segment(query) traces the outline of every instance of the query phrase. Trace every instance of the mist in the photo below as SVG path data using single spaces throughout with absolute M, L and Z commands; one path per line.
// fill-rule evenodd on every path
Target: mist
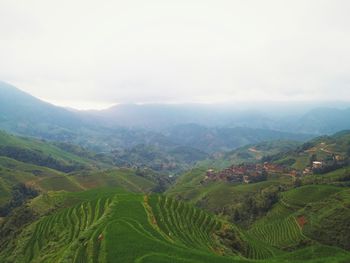
M 350 6 L 348 1 L 335 0 L 309 1 L 222 1 L 126 1 L 45 1 L 41 0 L 27 1 L 14 1 L 2 0 L 0 7 L 0 79 L 51 103 L 58 105 L 82 109 L 102 109 L 118 103 L 176 103 L 229 103 L 267 101 L 281 102 L 350 101 L 350 79 L 348 73 L 350 69 L 350 20 L 348 13 Z

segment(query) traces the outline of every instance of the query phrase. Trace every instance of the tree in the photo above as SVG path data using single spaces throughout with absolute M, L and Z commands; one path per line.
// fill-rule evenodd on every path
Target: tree
M 301 186 L 302 186 L 302 182 L 300 178 L 295 178 L 294 183 L 294 187 L 297 188 Z
M 312 166 L 314 161 L 317 161 L 317 155 L 316 154 L 312 154 L 309 159 L 309 166 L 313 167 Z

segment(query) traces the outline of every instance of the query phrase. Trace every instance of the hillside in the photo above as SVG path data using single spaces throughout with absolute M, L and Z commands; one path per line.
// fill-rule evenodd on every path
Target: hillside
M 302 134 L 285 132 L 267 129 L 262 129 L 242 127 L 235 127 L 231 128 L 223 127 L 208 127 L 195 124 L 185 124 L 181 125 L 178 125 L 168 129 L 165 134 L 172 142 L 184 145 L 189 145 L 200 150 L 210 153 L 214 153 L 220 151 L 230 151 L 237 148 L 251 144 L 257 144 L 265 141 L 286 140 L 300 141 L 302 142 L 311 139 L 313 136 L 309 134 Z
M 0 82 L 0 128 L 12 132 L 24 135 L 40 137 L 48 139 L 55 139 L 72 138 L 74 135 L 74 130 L 78 130 L 83 125 L 83 121 L 75 114 L 69 111 L 42 101 L 4 82 Z
M 229 258 L 221 258 L 213 250 L 219 250 L 222 245 L 210 237 L 223 226 L 221 221 L 199 210 L 181 203 L 172 203 L 167 199 L 156 196 L 135 195 L 116 190 L 107 189 L 103 191 L 92 191 L 79 194 L 64 194 L 59 198 L 61 203 L 66 203 L 74 199 L 74 204 L 60 210 L 51 215 L 45 217 L 25 228 L 17 240 L 21 240 L 19 247 L 10 241 L 0 255 L 1 262 L 10 262 L 12 258 L 16 258 L 16 262 L 44 261 L 48 259 L 58 262 L 86 262 L 90 258 L 90 262 L 114 262 L 116 258 L 122 262 L 160 262 L 172 258 L 177 262 L 189 261 L 196 262 L 230 262 Z M 174 204 L 183 210 L 183 216 L 190 212 L 194 217 L 180 217 L 173 209 Z M 182 232 L 190 226 L 193 231 Z M 36 200 L 32 200 L 35 207 Z
M 150 170 L 136 170 L 129 168 L 119 168 L 113 165 L 112 159 L 105 155 L 98 155 L 88 151 L 78 146 L 65 143 L 55 143 L 29 138 L 14 136 L 0 131 L 0 207 L 11 199 L 13 187 L 22 184 L 42 192 L 63 190 L 68 191 L 81 191 L 87 189 L 106 186 L 118 186 L 131 191 L 138 192 L 147 192 L 156 189 L 162 190 L 167 183 L 166 179 Z
M 209 155 L 206 153 L 195 148 L 184 146 L 175 146 L 163 147 L 152 145 L 141 144 L 128 149 L 112 151 L 111 155 L 113 159 L 113 163 L 118 166 L 130 167 L 149 168 L 159 172 L 180 173 L 189 169 L 199 161 L 206 159 Z
M 81 148 L 78 152 L 73 150 L 73 145 L 63 144 L 56 143 L 56 144 L 41 140 L 16 136 L 0 131 L 0 155 L 20 161 L 36 165 L 43 166 L 64 172 L 68 172 L 96 167 L 103 166 L 103 160 L 100 160 L 98 156 Z M 106 163 L 104 166 L 109 166 Z
M 305 133 L 310 133 L 322 135 L 325 134 L 332 134 L 337 132 L 343 130 L 349 129 L 350 125 L 350 121 L 348 117 L 350 114 L 350 108 L 342 109 L 331 108 L 323 107 L 319 107 L 311 110 L 292 122 L 285 125 L 294 130 L 298 130 Z
M 330 136 L 323 136 L 306 141 L 311 135 L 269 129 L 271 123 L 266 128 L 225 126 L 212 127 L 193 123 L 176 122 L 153 130 L 148 128 L 120 127 L 113 123 L 113 115 L 107 121 L 99 115 L 71 111 L 50 105 L 1 82 L 0 127 L 17 135 L 0 131 L 0 262 L 135 262 L 311 262 L 350 262 L 350 191 L 350 131 L 343 131 Z M 163 122 L 171 123 L 164 111 Z
M 110 153 L 115 165 L 131 167 L 149 167 L 160 172 L 179 173 L 191 168 L 196 162 L 204 160 L 211 154 L 220 151 L 230 151 L 239 147 L 268 140 L 281 139 L 303 141 L 310 138 L 310 135 L 278 131 L 267 128 L 237 127 L 210 127 L 204 124 L 190 123 L 180 116 L 188 114 L 186 110 L 178 106 L 168 112 L 168 106 L 164 106 L 164 112 L 161 111 L 159 118 L 152 117 L 154 112 L 144 114 L 150 114 L 148 118 L 141 120 L 159 122 L 160 126 L 163 119 L 171 124 L 159 129 L 127 124 L 118 121 L 118 113 L 115 118 L 109 115 L 109 111 L 94 112 L 74 111 L 52 105 L 36 98 L 4 82 L 0 82 L 0 128 L 8 132 L 23 136 L 36 138 L 58 143 L 56 146 L 70 152 L 77 149 L 68 149 L 67 145 L 71 144 L 78 145 L 96 153 Z M 134 107 L 122 107 L 125 112 L 124 118 L 128 120 L 129 113 L 133 116 L 139 114 L 143 107 L 138 107 L 134 115 Z M 212 119 L 216 118 L 211 109 L 208 113 L 212 114 Z M 171 121 L 174 114 L 178 121 Z M 159 113 L 159 106 L 154 106 Z
M 245 183 L 221 181 L 206 181 L 207 167 L 194 168 L 183 175 L 166 191 L 166 195 L 157 195 L 152 192 L 165 190 L 170 182 L 167 178 L 148 169 L 117 168 L 110 165 L 111 157 L 94 154 L 74 145 L 48 142 L 1 133 L 0 149 L 16 149 L 16 155 L 8 154 L 0 157 L 0 219 L 0 262 L 7 262 L 43 262 L 115 262 L 115 258 L 123 262 L 230 262 L 345 262 L 350 259 L 350 225 L 349 168 L 343 167 L 326 173 L 301 176 L 298 180 L 284 174 L 268 174 L 267 179 L 257 183 Z M 254 149 L 252 161 L 257 162 L 276 156 L 287 156 L 304 149 L 306 155 L 311 150 L 341 155 L 347 153 L 350 132 L 342 132 L 330 137 L 318 138 L 302 145 L 286 142 L 263 143 L 243 148 L 227 155 L 237 158 L 238 154 Z M 45 165 L 57 162 L 64 164 L 76 164 L 76 168 L 69 172 Z M 25 152 L 36 153 L 43 158 L 27 159 Z M 49 157 L 56 162 L 41 163 Z
M 264 161 L 268 161 L 283 165 L 287 165 L 295 169 L 301 170 L 310 169 L 312 168 L 312 162 L 316 161 L 321 163 L 322 169 L 318 172 L 327 172 L 347 165 L 350 154 L 350 131 L 343 131 L 330 136 L 322 136 L 314 139 L 290 151 L 280 153 L 263 158 Z
M 63 143 L 67 143 L 79 145 L 96 152 L 102 152 L 111 151 L 112 149 L 130 147 L 142 143 L 153 137 L 159 136 L 158 134 L 116 125 L 112 127 L 108 125 L 101 119 L 99 119 L 85 112 L 74 111 L 59 107 L 43 101 L 9 84 L 0 81 L 0 129 L 14 134 L 48 140 Z
M 307 176 L 301 179 L 301 187 L 297 187 L 292 178 L 285 177 L 271 178 L 263 182 L 247 184 L 242 184 L 222 182 L 213 182 L 202 185 L 201 181 L 205 174 L 205 170 L 195 169 L 185 175 L 171 188 L 166 193 L 171 196 L 189 201 L 197 206 L 221 216 L 247 230 L 247 237 L 253 240 L 258 240 L 263 243 L 265 248 L 269 246 L 284 251 L 296 251 L 301 248 L 305 248 L 318 244 L 328 245 L 350 250 L 349 239 L 350 227 L 349 223 L 350 217 L 350 198 L 349 191 L 350 169 L 339 169 L 333 172 L 321 175 Z M 265 257 L 270 253 L 264 252 Z
M 60 207 L 54 212 L 33 221 L 16 234 L 16 241 L 8 238 L 2 239 L 0 256 L 1 262 L 10 262 L 14 259 L 18 262 L 44 262 L 48 261 L 63 262 L 123 262 L 260 262 L 280 262 L 288 259 L 288 262 L 344 262 L 349 259 L 350 254 L 343 250 L 316 244 L 296 251 L 291 254 L 285 252 L 258 240 L 252 233 L 245 232 L 214 216 L 197 209 L 190 205 L 167 197 L 155 195 L 135 195 L 118 190 L 104 189 L 72 194 L 61 193 L 45 200 L 35 199 L 29 204 L 30 209 L 38 211 L 38 207 L 48 202 L 53 202 Z M 263 259 L 258 261 L 248 259 Z
M 281 153 L 289 152 L 290 150 L 294 150 L 297 146 L 301 145 L 301 142 L 285 140 L 274 140 L 270 141 L 267 141 L 255 144 L 251 144 L 246 146 L 240 147 L 232 151 L 226 152 L 216 153 L 206 160 L 197 163 L 197 167 L 205 167 L 219 169 L 223 169 L 229 166 L 234 164 L 247 163 L 252 163 L 259 162 L 265 157 Z
M 276 154 L 268 155 L 261 154 L 256 161 L 257 149 L 262 149 L 273 152 L 274 148 L 254 146 L 244 147 L 233 152 L 228 156 L 234 156 L 232 160 L 238 162 L 243 161 L 238 153 L 245 153 L 253 148 L 254 154 L 246 155 L 246 162 L 273 162 L 267 164 L 266 172 L 267 176 L 263 181 L 246 183 L 242 181 L 226 180 L 224 173 L 216 177 L 208 177 L 214 173 L 207 167 L 215 167 L 215 161 L 209 166 L 205 162 L 200 166 L 182 175 L 173 186 L 168 189 L 166 193 L 173 197 L 191 202 L 197 206 L 221 216 L 247 230 L 248 237 L 255 238 L 275 248 L 291 251 L 316 244 L 330 245 L 349 250 L 350 230 L 349 222 L 350 218 L 349 193 L 350 171 L 349 162 L 350 131 L 344 131 L 330 136 L 325 136 L 317 138 L 301 145 L 292 145 L 285 147 L 281 144 L 282 151 Z M 230 168 L 227 173 L 238 173 L 240 169 Z M 312 167 L 313 160 L 318 165 L 323 162 L 321 167 Z M 215 169 L 221 169 L 219 164 Z M 232 167 L 245 167 L 232 165 Z
M 276 247 L 285 248 L 290 248 L 304 244 L 316 242 L 341 247 L 350 251 L 350 227 L 349 223 L 350 215 L 350 201 L 349 196 L 350 192 L 348 188 L 325 185 L 306 185 L 299 188 L 292 189 L 281 194 L 280 201 L 268 212 L 266 216 L 254 223 L 250 229 L 249 233 L 270 244 Z
M 311 102 L 307 103 L 299 102 L 288 102 L 286 101 L 282 103 L 276 102 L 267 102 L 241 103 L 217 105 L 213 104 L 145 104 L 140 105 L 136 104 L 120 104 L 105 110 L 89 112 L 90 114 L 99 118 L 112 125 L 118 125 L 128 127 L 141 128 L 156 131 L 166 130 L 172 127 L 177 126 L 196 124 L 208 127 L 219 127 L 232 128 L 243 127 L 255 129 L 266 129 L 286 132 L 323 135 L 324 134 L 330 134 L 350 128 L 350 123 L 348 118 L 350 109 L 348 102 Z

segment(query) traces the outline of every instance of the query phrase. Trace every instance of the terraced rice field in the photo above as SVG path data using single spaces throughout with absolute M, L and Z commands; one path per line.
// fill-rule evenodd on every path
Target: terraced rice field
M 308 185 L 294 189 L 291 190 L 283 194 L 282 199 L 283 199 L 285 203 L 287 203 L 292 206 L 299 208 L 304 206 L 309 203 L 316 202 L 318 202 L 329 197 L 334 194 L 343 190 L 342 188 L 334 186 L 326 185 Z
M 292 206 L 283 199 L 278 203 L 277 203 L 269 213 L 263 218 L 255 223 L 252 227 L 248 232 L 249 235 L 275 248 L 284 249 L 292 247 L 296 247 L 299 243 L 307 239 L 302 232 L 302 230 L 297 221 L 297 218 L 295 213 L 297 210 L 294 204 Z
M 214 232 L 221 227 L 221 222 L 214 217 L 185 203 L 164 197 L 135 194 L 115 194 L 84 201 L 46 217 L 29 226 L 23 233 L 20 240 L 22 245 L 18 246 L 15 251 L 11 251 L 10 255 L 15 255 L 16 262 L 164 262 L 165 257 L 173 262 L 232 262 L 232 257 L 222 257 L 218 251 L 221 245 L 213 238 Z M 11 256 L 4 257 L 11 262 Z M 238 263 L 241 257 L 237 257 Z
M 197 248 L 211 251 L 215 250 L 216 245 L 213 241 L 213 237 L 210 235 L 221 228 L 221 222 L 217 220 L 203 211 L 197 209 L 192 206 L 168 197 L 160 196 L 152 196 L 149 201 L 151 207 L 154 213 L 155 219 L 159 227 L 170 241 L 190 247 Z
M 58 213 L 53 216 L 45 217 L 35 225 L 33 234 L 32 235 L 24 249 L 24 253 L 26 260 L 30 261 L 35 258 L 45 257 L 44 255 L 50 255 L 55 252 L 57 247 L 62 247 L 62 254 L 71 243 L 75 244 L 78 242 L 82 244 L 76 252 L 73 258 L 77 260 L 89 251 L 89 256 L 98 260 L 98 245 L 99 247 L 97 236 L 101 234 L 101 226 L 108 209 L 112 203 L 112 197 L 108 198 L 104 197 L 93 201 L 86 201 Z M 56 256 L 61 256 L 58 252 Z M 55 246 L 51 246 L 53 242 Z
M 302 232 L 294 216 L 290 216 L 281 220 L 277 220 L 269 224 L 256 224 L 249 232 L 249 234 L 262 241 L 266 243 L 275 247 L 282 248 L 286 248 L 298 245 L 301 241 L 305 239 L 305 237 Z
M 315 202 L 323 199 L 341 190 L 339 187 L 326 186 L 320 185 L 310 185 L 291 190 L 283 194 L 279 203 L 275 205 L 273 209 L 262 219 L 255 223 L 252 228 L 248 232 L 249 236 L 250 236 L 276 248 L 283 249 L 297 246 L 300 243 L 308 239 L 303 233 L 301 227 L 297 222 L 298 212 L 307 204 L 311 202 Z
M 138 263 L 156 263 L 161 262 L 184 263 L 214 263 L 255 262 L 259 258 L 261 263 L 286 261 L 286 253 L 279 249 L 295 244 L 304 238 L 295 220 L 289 214 L 289 208 L 276 206 L 273 212 L 284 216 L 266 225 L 263 221 L 258 223 L 247 233 L 214 216 L 183 202 L 165 196 L 155 195 L 131 194 L 124 192 L 101 193 L 97 191 L 85 191 L 87 192 L 67 194 L 61 201 L 69 206 L 40 219 L 26 228 L 19 237 L 15 246 L 7 251 L 0 251 L 0 263 L 18 262 L 93 263 L 107 262 Z M 233 238 L 239 239 L 243 247 L 241 253 L 235 252 L 226 246 L 219 237 L 218 233 L 227 227 L 235 230 Z M 339 251 L 343 258 L 349 256 L 343 251 Z M 326 256 L 324 260 L 318 262 L 327 262 Z M 297 259 L 299 254 L 294 254 Z

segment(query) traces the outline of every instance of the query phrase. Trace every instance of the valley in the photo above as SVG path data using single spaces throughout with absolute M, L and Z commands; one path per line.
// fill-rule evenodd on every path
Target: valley
M 348 262 L 350 258 L 350 130 L 344 130 L 322 136 L 256 127 L 205 126 L 191 123 L 175 123 L 171 126 L 161 124 L 158 128 L 121 126 L 111 122 L 111 116 L 102 119 L 97 113 L 75 112 L 49 105 L 6 85 L 6 98 L 14 98 L 15 104 L 2 104 L 0 130 L 0 261 L 8 263 L 51 262 L 184 262 L 277 262 Z
M 340 0 L 277 1 L 273 0 L 227 1 L 188 0 L 184 1 L 142 0 L 125 1 L 69 0 L 0 1 L 0 263 L 350 263 L 350 1 Z

